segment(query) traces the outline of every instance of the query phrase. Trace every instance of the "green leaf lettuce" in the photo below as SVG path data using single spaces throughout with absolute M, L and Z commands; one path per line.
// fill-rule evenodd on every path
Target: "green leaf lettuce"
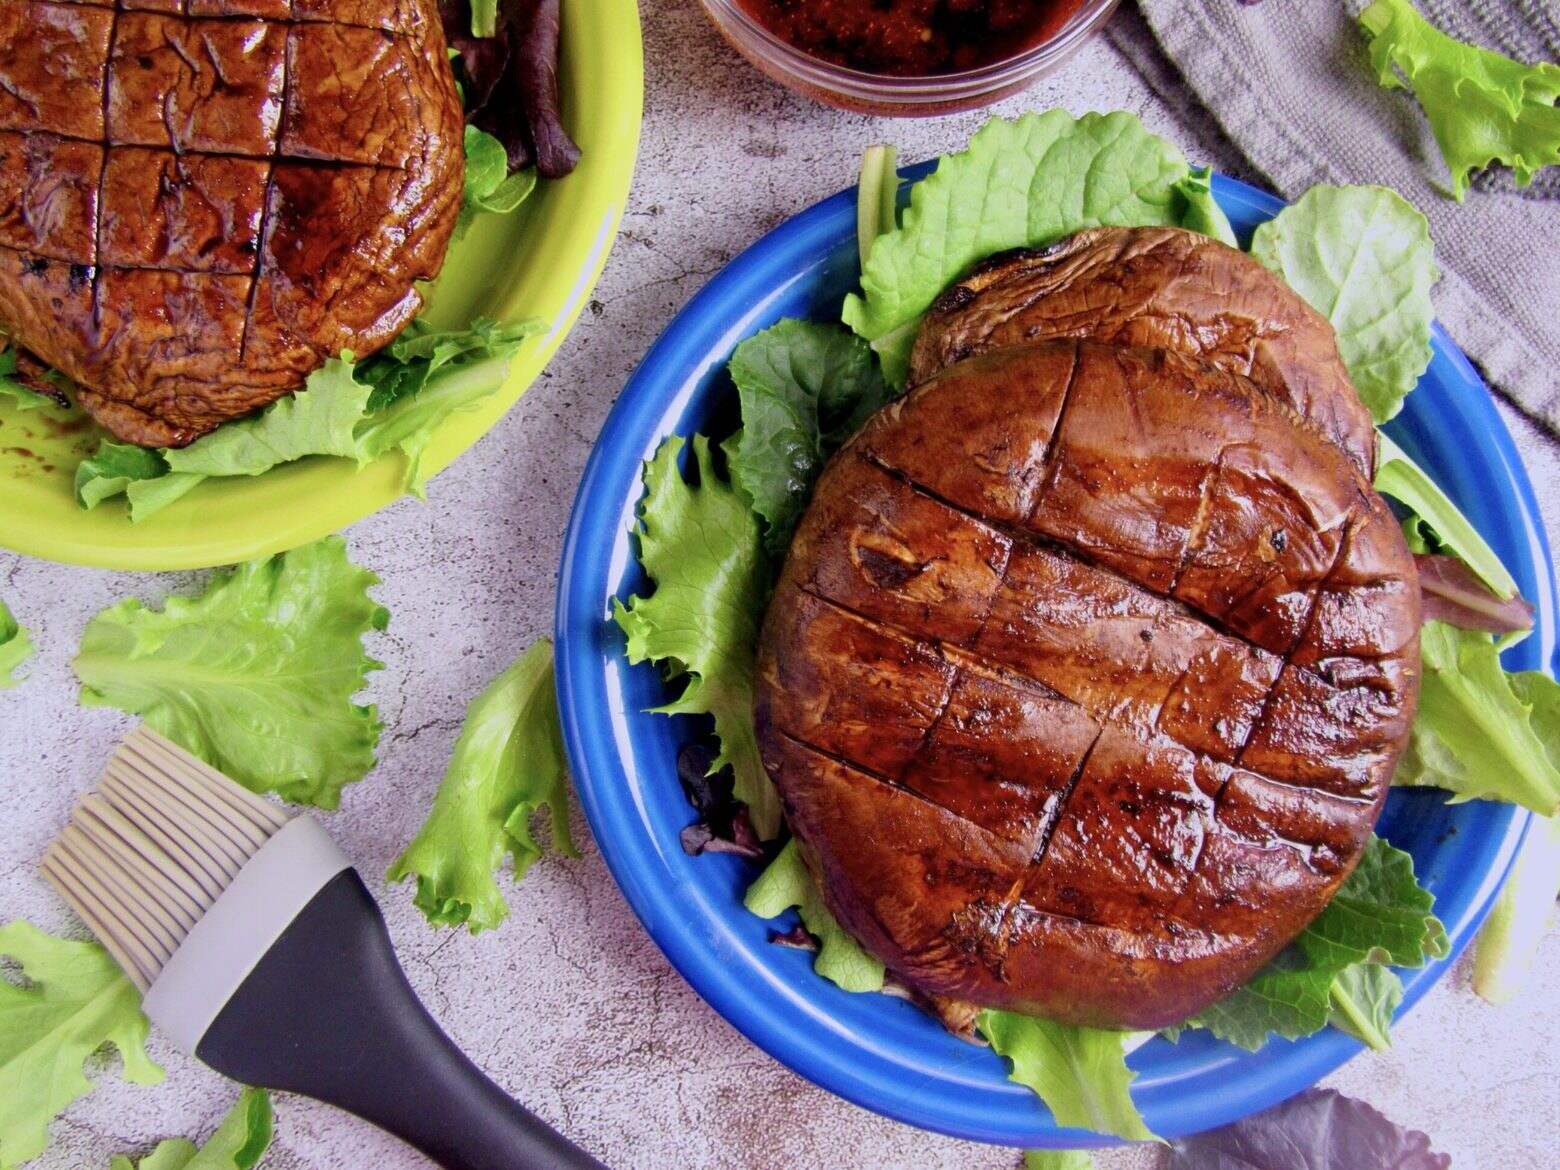
M 1023 1165 L 1025 1170 L 1093 1170 L 1095 1164 L 1091 1154 L 1084 1150 L 1027 1150 L 1024 1155 Z
M 1188 1022 L 1248 1050 L 1257 1051 L 1272 1033 L 1291 1039 L 1311 1034 L 1334 1022 L 1373 1043 L 1373 1030 L 1384 1031 L 1390 1017 L 1383 1018 L 1383 1004 L 1397 1005 L 1390 986 L 1397 976 L 1350 972 L 1361 963 L 1419 967 L 1428 959 L 1444 957 L 1450 949 L 1443 925 L 1433 916 L 1433 896 L 1416 881 L 1411 856 L 1373 836 L 1356 867 L 1326 908 L 1286 951 L 1230 996 L 1209 1006 Z
M 127 1155 L 117 1155 L 110 1161 L 110 1170 L 253 1170 L 270 1145 L 273 1135 L 273 1112 L 269 1096 L 264 1090 L 246 1087 L 242 1090 L 238 1101 L 204 1145 L 198 1147 L 186 1138 L 164 1140 L 149 1154 L 135 1163 Z
M 655 586 L 649 597 L 631 596 L 626 603 L 614 600 L 614 618 L 626 636 L 629 662 L 657 661 L 684 684 L 678 697 L 658 710 L 667 714 L 711 715 L 721 750 L 710 771 L 732 765 L 735 797 L 747 805 L 753 825 L 763 840 L 776 837 L 780 826 L 780 800 L 760 761 L 752 712 L 755 647 L 768 585 L 768 564 L 761 545 L 758 520 L 737 488 L 718 473 L 708 438 L 696 434 L 691 442 L 696 483 L 686 480 L 678 463 L 684 440 L 675 436 L 666 440 L 643 468 L 645 494 L 638 510 L 639 561 Z
M 766 523 L 765 544 L 772 555 L 782 557 L 825 460 L 892 396 L 865 341 L 838 326 L 788 319 L 743 341 L 734 352 L 728 367 L 739 394 L 742 427 L 726 445 L 731 477 Z
M 464 176 L 463 199 L 457 230 L 463 229 L 479 213 L 508 214 L 520 206 L 534 190 L 537 180 L 535 169 L 531 168 L 509 173 L 507 152 L 499 139 L 471 124 L 465 126 L 464 146 L 466 162 Z
M 10 1170 L 43 1152 L 48 1143 L 48 1126 L 55 1116 L 93 1088 L 83 1071 L 83 1063 L 104 1045 L 113 1045 L 121 1054 L 124 1078 L 136 1084 L 156 1084 L 164 1075 L 144 1051 L 149 1025 L 139 1006 L 139 994 L 107 952 L 97 944 L 57 939 L 20 920 L 0 926 L 0 957 L 16 962 L 27 983 L 18 984 L 0 974 L 0 1170 Z
M 28 631 L 19 624 L 4 601 L 0 599 L 0 690 L 8 689 L 19 682 L 15 672 L 32 655 L 33 647 Z
M 1434 314 L 1429 291 L 1439 276 L 1425 216 L 1399 195 L 1383 187 L 1317 185 L 1254 231 L 1251 254 L 1279 276 L 1333 324 L 1341 356 L 1363 402 L 1379 424 L 1396 415 L 1431 359 L 1430 334 Z
M 981 1012 L 976 1025 L 995 1051 L 1010 1061 L 1010 1079 L 1030 1087 L 1051 1111 L 1058 1123 L 1137 1141 L 1155 1140 L 1130 1097 L 1130 1086 L 1136 1075 L 1125 1064 L 1127 1033 L 1065 1025 L 1047 1019 L 988 1009 Z
M 509 911 L 493 875 L 506 853 L 512 858 L 515 878 L 519 880 L 543 852 L 532 832 L 531 819 L 540 808 L 548 810 L 553 846 L 568 856 L 577 856 L 568 824 L 567 767 L 554 692 L 552 644 L 546 639 L 536 642 L 472 701 L 428 818 L 414 840 L 390 868 L 388 881 L 416 877 L 415 903 L 434 925 L 467 925 L 473 934 L 498 925 Z
M 1421 104 L 1451 175 L 1454 197 L 1463 200 L 1471 173 L 1498 162 L 1511 166 L 1519 186 L 1527 186 L 1540 168 L 1560 162 L 1560 64 L 1545 62 L 1529 66 L 1493 51 L 1450 38 L 1425 20 L 1408 0 L 1376 0 L 1358 16 L 1369 39 L 1370 62 L 1382 87 L 1410 89 Z
M 335 808 L 344 785 L 362 777 L 372 765 L 381 726 L 373 707 L 352 703 L 368 672 L 380 666 L 363 652 L 362 636 L 386 627 L 389 613 L 367 595 L 377 576 L 350 563 L 342 538 L 331 537 L 284 554 L 252 561 L 216 575 L 199 597 L 169 597 L 160 613 L 132 597 L 102 612 L 87 625 L 75 663 L 84 706 L 112 706 L 141 716 L 149 725 L 253 791 L 273 791 L 290 800 Z
M 802 858 L 797 843 L 793 837 L 750 887 L 744 903 L 749 911 L 762 918 L 772 919 L 795 907 L 805 929 L 818 941 L 819 948 L 813 964 L 817 973 L 847 991 L 856 992 L 882 991 L 885 979 L 885 967 L 841 927 L 825 905 L 814 878 Z
M 1179 223 L 1186 206 L 1177 186 L 1191 171 L 1177 148 L 1148 132 L 1134 115 L 1123 112 L 1075 116 L 1058 109 L 1010 120 L 993 119 L 976 132 L 966 150 L 942 157 L 935 172 L 914 185 L 899 228 L 875 239 L 861 276 L 862 294 L 846 297 L 843 322 L 872 343 L 883 358 L 885 376 L 902 385 L 917 321 L 938 295 L 975 262 L 1013 247 L 1040 245 L 1090 227 L 1171 225 Z
M 1394 784 L 1435 786 L 1453 791 L 1455 801 L 1483 798 L 1518 803 L 1547 817 L 1560 812 L 1560 713 L 1560 685 L 1541 672 L 1508 673 L 1502 669 L 1496 642 L 1490 635 L 1431 620 L 1421 632 L 1422 675 L 1418 714 L 1411 731 L 1409 744 L 1394 776 Z
M 381 354 L 358 362 L 348 355 L 327 360 L 296 394 L 282 398 L 255 416 L 230 422 L 184 448 L 152 452 L 104 441 L 95 455 L 77 468 L 77 501 L 87 509 L 121 493 L 127 496 L 132 521 L 145 520 L 209 478 L 254 476 L 313 454 L 348 458 L 361 465 L 397 449 L 406 459 L 404 490 L 421 497 L 427 478 L 421 467 L 422 455 L 438 427 L 453 413 L 474 407 L 500 389 L 518 345 L 544 327 L 537 321 L 501 325 L 482 319 L 465 330 L 439 331 L 415 322 Z
M 1233 248 L 1240 247 L 1232 225 L 1212 193 L 1212 171 L 1210 166 L 1194 169 L 1176 184 L 1175 189 L 1182 202 L 1179 218 L 1180 226 L 1213 238 Z

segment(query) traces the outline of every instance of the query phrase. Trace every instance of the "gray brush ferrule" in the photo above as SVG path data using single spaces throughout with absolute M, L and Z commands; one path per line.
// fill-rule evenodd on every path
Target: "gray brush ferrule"
M 185 1051 L 193 1054 L 213 1021 L 281 935 L 327 883 L 351 864 L 323 829 L 307 817 L 297 817 L 282 828 L 259 849 L 196 924 L 149 988 L 142 1003 L 147 1016 Z

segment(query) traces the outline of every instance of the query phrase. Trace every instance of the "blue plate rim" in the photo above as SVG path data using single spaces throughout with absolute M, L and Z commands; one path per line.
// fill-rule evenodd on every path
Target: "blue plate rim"
M 1024 1146 L 1091 1146 L 1116 1144 L 1109 1138 L 1056 1126 L 1041 1109 L 1028 1119 L 996 1118 L 966 1102 L 928 1111 L 927 1096 L 861 1065 L 851 1054 L 810 1040 L 813 1025 L 828 1030 L 827 1014 L 815 1004 L 799 1005 L 805 1018 L 779 1018 L 748 983 L 711 960 L 711 939 L 692 939 L 685 923 L 687 907 L 645 874 L 660 850 L 656 842 L 634 839 L 634 815 L 644 813 L 617 779 L 624 775 L 613 737 L 628 716 L 601 667 L 612 585 L 624 575 L 622 539 L 640 494 L 639 467 L 667 434 L 659 424 L 682 411 L 695 393 L 696 375 L 720 364 L 745 331 L 733 332 L 711 346 L 704 320 L 723 317 L 723 305 L 751 290 L 785 282 L 791 272 L 787 257 L 832 221 L 855 210 L 851 187 L 785 220 L 727 264 L 675 316 L 632 375 L 601 429 L 579 486 L 563 549 L 556 614 L 557 691 L 566 747 L 586 817 L 614 879 L 656 943 L 693 988 L 738 1030 L 790 1069 L 856 1104 L 904 1122 L 969 1140 Z M 1524 467 L 1487 392 L 1452 399 L 1457 428 L 1472 435 L 1480 456 L 1469 475 L 1492 474 L 1501 482 L 1503 515 L 1526 539 L 1515 573 L 1539 613 L 1533 637 L 1512 652 L 1515 666 L 1555 669 L 1556 589 L 1546 535 Z M 1143 1107 L 1151 1125 L 1167 1136 L 1196 1132 L 1267 1107 L 1315 1082 L 1362 1049 L 1351 1037 L 1330 1029 L 1297 1042 L 1273 1041 L 1257 1055 L 1231 1053 L 1187 1076 L 1204 1076 L 1232 1061 L 1243 1066 L 1235 1088 L 1223 1080 L 1218 1092 L 1178 1101 L 1172 1118 L 1158 1102 Z M 1454 947 L 1446 959 L 1404 975 L 1406 1012 L 1453 963 L 1487 912 L 1531 822 L 1531 815 L 1508 806 L 1475 802 L 1460 808 L 1483 810 L 1485 871 L 1448 927 Z M 1269 217 L 1285 204 L 1273 195 L 1217 174 L 1212 187 L 1221 204 Z M 1437 323 L 1433 333 L 1434 357 L 1459 381 L 1485 386 L 1470 363 Z M 1429 434 L 1405 422 L 1389 428 L 1411 453 L 1417 453 Z M 915 181 L 935 164 L 924 163 L 901 172 L 902 181 Z M 623 652 L 620 638 L 606 652 Z M 1163 1088 L 1174 1098 L 1174 1081 Z

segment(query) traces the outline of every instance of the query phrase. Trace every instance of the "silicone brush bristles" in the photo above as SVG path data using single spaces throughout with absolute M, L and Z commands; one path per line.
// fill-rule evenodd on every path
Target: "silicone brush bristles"
M 143 724 L 124 741 L 109 762 L 96 790 L 80 800 L 70 823 L 48 850 L 42 864 L 43 875 L 85 922 L 144 994 L 191 930 L 249 860 L 291 818 Z

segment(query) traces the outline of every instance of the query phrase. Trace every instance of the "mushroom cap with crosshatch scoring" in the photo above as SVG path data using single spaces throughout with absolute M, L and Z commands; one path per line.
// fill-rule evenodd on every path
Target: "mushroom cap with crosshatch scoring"
M 793 831 L 835 917 L 910 986 L 929 997 L 1030 1012 L 1092 1027 L 1156 1027 L 1179 1022 L 1248 980 L 1325 906 L 1365 848 L 1412 720 L 1418 695 L 1420 599 L 1414 563 L 1391 511 L 1344 452 L 1250 380 L 1179 352 L 1053 340 L 991 351 L 956 362 L 876 414 L 826 468 L 792 544 L 766 616 L 759 650 L 756 713 L 760 747 Z
M 422 308 L 416 281 L 437 275 L 458 215 L 463 175 L 462 113 L 433 0 L 118 0 L 12 0 L 0 7 L 0 331 L 77 382 L 80 404 L 119 439 L 175 447 L 299 388 L 310 372 L 344 349 L 364 357 L 392 339 Z

